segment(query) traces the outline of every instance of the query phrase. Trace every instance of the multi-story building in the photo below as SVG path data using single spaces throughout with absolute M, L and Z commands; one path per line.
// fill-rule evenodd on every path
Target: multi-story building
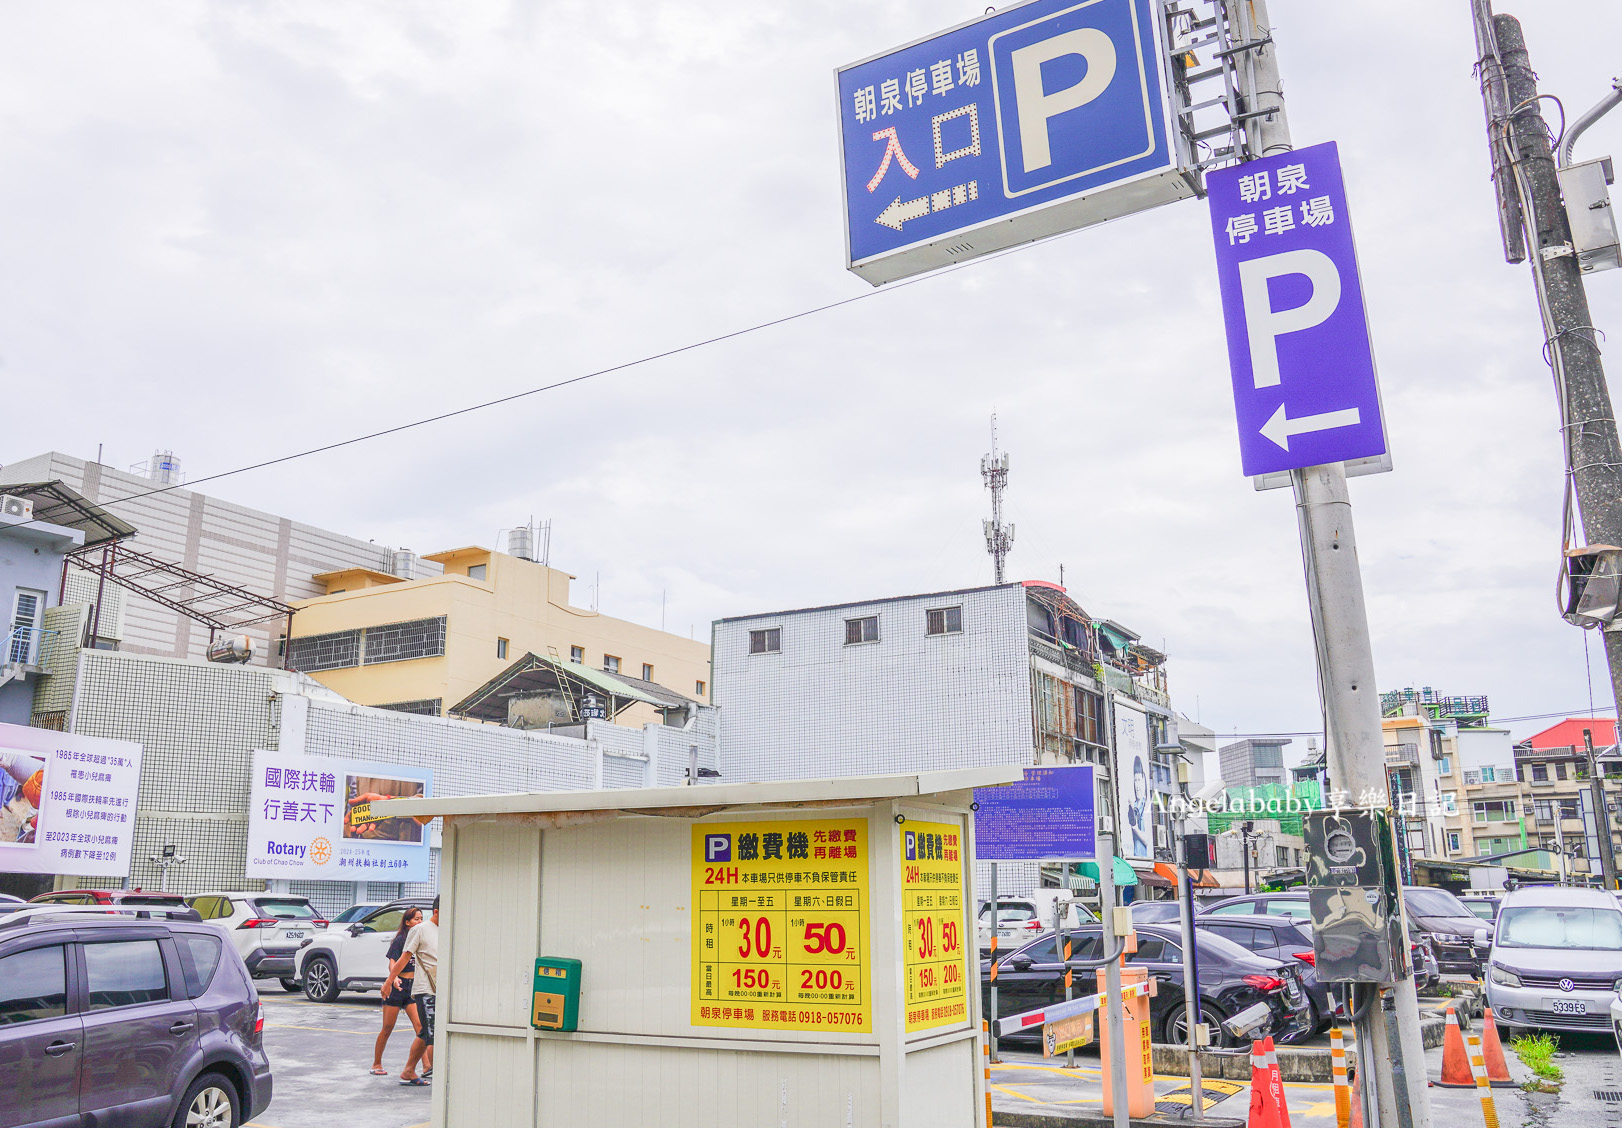
M 1033 581 L 726 618 L 713 624 L 714 702 L 721 710 L 723 773 L 727 779 L 760 780 L 934 770 L 994 763 L 1099 765 L 1101 826 L 1115 829 L 1117 805 L 1107 782 L 1118 731 L 1133 732 L 1153 763 L 1144 770 L 1145 792 L 1172 787 L 1176 720 L 1166 690 L 1164 657 L 1117 623 L 1092 618 L 1058 585 Z M 1171 848 L 1163 816 L 1156 818 L 1149 854 Z
M 1257 787 L 1271 784 L 1285 786 L 1290 782 L 1290 775 L 1285 767 L 1283 749 L 1292 742 L 1289 738 L 1250 737 L 1222 747 L 1218 753 L 1222 782 L 1227 787 Z
M 700 704 L 709 700 L 709 644 L 570 605 L 570 574 L 529 559 L 476 546 L 425 555 L 440 573 L 416 579 L 367 568 L 338 569 L 314 578 L 326 585 L 325 595 L 297 602 L 287 664 L 361 704 L 431 715 L 444 715 L 475 690 L 528 654 L 603 670 L 622 679 L 662 686 Z M 626 724 L 660 719 L 652 707 L 633 706 L 623 718 Z
M 43 672 L 55 628 L 50 621 L 50 613 L 60 602 L 64 555 L 84 546 L 87 526 L 98 542 L 115 534 L 85 521 L 83 499 L 59 486 L 46 490 L 31 490 L 8 493 L 0 487 L 0 613 L 4 614 L 0 636 L 0 722 L 22 725 L 30 724 L 36 681 Z
M 1507 833 L 1505 815 L 1513 821 L 1515 805 L 1493 807 L 1497 795 L 1469 795 L 1464 787 L 1465 756 L 1461 754 L 1460 733 L 1467 734 L 1462 744 L 1477 779 L 1484 767 L 1491 776 L 1495 731 L 1487 728 L 1488 700 L 1481 696 L 1441 696 L 1429 687 L 1399 689 L 1381 695 L 1386 775 L 1405 861 L 1439 860 L 1477 853 L 1470 848 L 1471 830 L 1480 831 L 1484 842 L 1497 836 L 1488 830 Z M 1468 821 L 1475 802 L 1482 802 L 1480 824 Z
M 1616 810 L 1622 791 L 1622 752 L 1617 748 L 1616 721 L 1608 718 L 1569 718 L 1519 743 L 1513 749 L 1523 815 L 1530 843 L 1554 854 L 1557 868 L 1561 865 L 1558 854 L 1565 853 L 1564 872 L 1568 875 L 1598 875 L 1603 865 L 1594 854 L 1599 845 L 1600 826 L 1591 786 L 1592 775 L 1584 733 L 1588 732 L 1602 779 L 1613 850 L 1622 856 L 1622 835 Z M 1593 821 L 1595 837 L 1589 838 L 1586 812 Z

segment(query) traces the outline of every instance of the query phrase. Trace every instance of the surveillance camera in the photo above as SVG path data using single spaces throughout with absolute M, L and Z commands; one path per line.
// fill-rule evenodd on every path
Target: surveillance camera
M 1272 1016 L 1271 1008 L 1265 1003 L 1258 1003 L 1230 1017 L 1223 1026 L 1234 1039 L 1247 1040 L 1271 1023 Z

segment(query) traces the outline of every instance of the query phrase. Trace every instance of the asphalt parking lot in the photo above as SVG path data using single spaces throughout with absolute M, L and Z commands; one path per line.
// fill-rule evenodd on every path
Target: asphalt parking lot
M 329 1128 L 341 1124 L 348 1128 L 425 1128 L 430 1119 L 430 1088 L 401 1086 L 396 1079 L 408 1054 L 413 1031 L 403 1016 L 397 1024 L 382 1060 L 390 1075 L 381 1077 L 370 1075 L 374 1040 L 380 1028 L 381 999 L 377 993 L 344 993 L 335 1004 L 315 1004 L 297 993 L 286 993 L 272 980 L 257 983 L 265 1011 L 265 1043 L 274 1074 L 274 1097 L 269 1107 L 247 1124 L 261 1128 Z

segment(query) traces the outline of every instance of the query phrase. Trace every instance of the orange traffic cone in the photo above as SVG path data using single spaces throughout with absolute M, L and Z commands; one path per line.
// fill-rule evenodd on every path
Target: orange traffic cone
M 1350 1086 L 1350 1102 L 1349 1116 L 1343 1128 L 1363 1128 L 1363 1121 L 1361 1101 L 1361 1084 L 1359 1080 Z
M 1516 1087 L 1516 1083 L 1509 1075 L 1502 1045 L 1495 1024 L 1491 1008 L 1484 1008 L 1482 1044 L 1488 1079 L 1491 1085 L 1499 1087 Z
M 1440 1079 L 1435 1082 L 1439 1087 L 1474 1088 L 1475 1084 L 1461 1030 L 1459 1026 L 1454 1006 L 1449 1005 L 1447 1009 L 1441 1073 Z
M 1272 1078 L 1263 1041 L 1257 1041 L 1252 1044 L 1251 1059 L 1252 1076 L 1251 1081 L 1251 1098 L 1247 1128 L 1282 1128 L 1277 1112 L 1277 1106 L 1272 1096 Z
M 1268 1035 L 1265 1040 L 1265 1049 L 1268 1061 L 1271 1091 L 1276 1107 L 1279 1125 L 1283 1128 L 1292 1128 L 1275 1047 L 1272 1037 Z

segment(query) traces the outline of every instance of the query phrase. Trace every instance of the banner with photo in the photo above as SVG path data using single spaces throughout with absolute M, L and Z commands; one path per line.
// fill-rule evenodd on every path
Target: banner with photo
M 1153 796 L 1148 729 L 1145 710 L 1116 697 L 1113 705 L 1115 736 L 1115 788 L 1117 803 L 1117 852 L 1121 857 L 1131 859 L 1152 859 L 1154 838 L 1152 822 Z
M 408 817 L 388 816 L 383 802 L 392 798 L 425 797 L 432 794 L 432 769 L 265 751 L 255 751 L 251 795 L 246 876 L 252 878 L 335 881 L 420 882 L 430 880 L 429 829 Z
M 0 872 L 107 877 L 128 877 L 142 753 L 141 744 L 64 733 L 32 727 L 0 724 Z

